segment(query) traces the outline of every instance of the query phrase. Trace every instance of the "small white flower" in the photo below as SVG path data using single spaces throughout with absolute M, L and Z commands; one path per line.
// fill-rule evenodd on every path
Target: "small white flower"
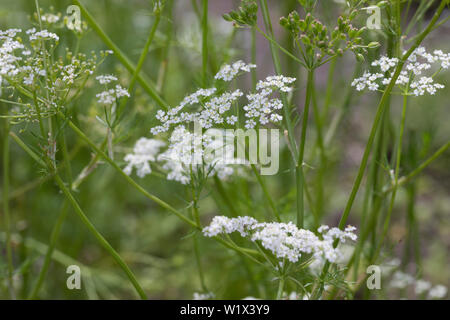
M 216 79 L 220 79 L 226 81 L 230 81 L 234 79 L 237 74 L 241 71 L 246 72 L 250 72 L 251 68 L 256 68 L 256 65 L 252 64 L 246 64 L 242 61 L 241 60 L 237 61 L 231 65 L 224 65 L 220 70 L 215 76 L 214 78 Z
M 119 80 L 115 76 L 111 75 L 99 75 L 101 76 L 97 76 L 96 79 L 101 84 L 109 84 L 111 82 Z

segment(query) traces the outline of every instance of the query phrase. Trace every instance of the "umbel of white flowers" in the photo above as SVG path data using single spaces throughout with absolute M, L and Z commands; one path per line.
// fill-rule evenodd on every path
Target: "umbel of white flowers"
M 151 128 L 151 133 L 155 135 L 163 132 L 167 132 L 172 126 L 185 125 L 194 122 L 198 122 L 202 127 L 206 129 L 210 128 L 214 125 L 224 125 L 222 124 L 234 125 L 237 121 L 237 117 L 233 112 L 231 105 L 244 95 L 242 91 L 238 89 L 232 92 L 224 92 L 219 95 L 216 87 L 210 88 L 200 88 L 195 92 L 185 97 L 179 105 L 167 111 L 159 110 L 156 117 L 162 124 Z M 290 85 L 297 79 L 279 75 L 267 77 L 265 80 L 260 80 L 256 87 L 256 92 L 251 93 L 246 96 L 249 103 L 243 107 L 246 119 L 245 128 L 253 128 L 258 124 L 265 125 L 271 122 L 278 123 L 283 119 L 281 115 L 277 113 L 282 107 L 282 103 L 280 99 L 273 97 L 274 92 L 289 92 L 293 89 Z M 215 77 L 216 80 L 231 81 L 240 73 L 249 71 L 257 66 L 252 64 L 248 65 L 241 61 L 238 61 L 231 65 L 224 65 Z M 188 107 L 197 107 L 194 111 L 183 111 Z
M 233 149 L 227 147 L 227 139 L 213 139 L 214 136 L 219 129 L 209 129 L 205 134 L 191 133 L 183 126 L 179 126 L 173 132 L 169 140 L 168 147 L 162 152 L 160 150 L 168 145 L 164 141 L 155 139 L 140 138 L 135 145 L 132 153 L 126 155 L 124 160 L 128 163 L 124 170 L 126 174 L 131 174 L 133 168 L 137 168 L 137 175 L 141 178 L 151 173 L 150 162 L 158 162 L 162 164 L 162 169 L 167 171 L 167 179 L 179 182 L 183 184 L 188 184 L 191 180 L 191 169 L 195 171 L 202 167 L 207 174 L 207 177 L 217 175 L 221 179 L 225 179 L 234 174 L 237 170 L 234 165 L 246 163 L 244 160 L 240 160 L 234 157 Z
M 420 96 L 427 94 L 434 95 L 438 89 L 443 89 L 445 85 L 435 83 L 433 77 L 437 75 L 441 70 L 450 68 L 450 53 L 444 53 L 440 50 L 435 50 L 432 54 L 427 52 L 424 47 L 418 47 L 411 55 L 408 59 L 395 84 L 400 89 L 400 93 L 409 95 Z M 357 88 L 355 90 L 361 91 L 367 88 L 369 91 L 380 91 L 390 83 L 395 69 L 399 62 L 398 58 L 390 58 L 383 56 L 379 59 L 371 63 L 372 67 L 379 68 L 381 72 L 375 73 L 365 72 L 362 77 L 354 79 L 351 85 Z M 433 63 L 438 66 L 438 70 L 434 72 L 431 76 L 422 76 L 423 72 L 432 68 Z
M 331 262 L 337 262 L 341 255 L 340 248 L 333 248 L 333 243 L 337 238 L 343 243 L 347 240 L 356 240 L 355 227 L 349 226 L 342 230 L 326 226 L 322 226 L 317 230 L 320 237 L 308 230 L 302 229 L 298 229 L 292 222 L 286 223 L 271 222 L 269 223 L 262 223 L 251 217 L 246 216 L 234 218 L 229 218 L 225 216 L 215 216 L 212 221 L 211 224 L 203 229 L 203 234 L 208 237 L 212 237 L 237 232 L 243 237 L 255 242 L 259 242 L 264 248 L 270 251 L 279 259 L 287 259 L 294 263 L 298 261 L 303 254 L 312 254 L 313 258 L 325 259 Z
M 217 175 L 220 179 L 224 179 L 237 172 L 235 165 L 247 163 L 244 159 L 238 159 L 234 157 L 233 150 L 227 147 L 227 140 L 222 142 L 218 139 L 211 139 L 213 126 L 225 127 L 235 126 L 238 118 L 232 107 L 244 94 L 240 89 L 230 92 L 220 92 L 217 88 L 200 88 L 195 92 L 186 96 L 177 106 L 166 111 L 158 109 L 156 117 L 161 124 L 154 127 L 150 130 L 153 135 L 172 131 L 167 143 L 157 139 L 140 138 L 136 144 L 133 153 L 127 154 L 125 158 L 126 163 L 125 172 L 129 175 L 135 167 L 139 178 L 151 173 L 150 162 L 159 162 L 163 164 L 162 169 L 168 172 L 167 179 L 177 181 L 186 184 L 190 182 L 191 177 L 190 170 L 196 170 L 202 167 L 209 176 Z M 282 106 L 281 100 L 272 96 L 277 92 L 290 92 L 295 78 L 280 76 L 270 76 L 256 84 L 256 92 L 247 95 L 248 104 L 242 107 L 245 112 L 245 128 L 251 129 L 258 125 L 265 125 L 269 123 L 279 123 L 284 118 L 278 113 Z M 238 61 L 230 65 L 224 65 L 215 76 L 215 80 L 229 82 L 242 72 L 250 72 L 256 65 Z M 191 132 L 187 129 L 190 124 L 198 124 L 201 129 L 208 129 L 206 134 Z M 107 76 L 102 76 L 99 81 L 106 84 L 114 80 Z M 160 154 L 160 150 L 166 143 L 167 149 Z M 225 156 L 213 158 L 210 157 L 221 154 Z M 103 93 L 109 97 L 108 90 Z M 218 152 L 209 152 L 214 149 Z M 104 97 L 99 95 L 100 100 Z

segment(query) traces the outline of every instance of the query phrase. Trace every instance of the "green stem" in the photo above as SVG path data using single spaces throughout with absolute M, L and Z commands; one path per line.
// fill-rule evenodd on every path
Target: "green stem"
M 78 203 L 57 173 L 55 173 L 54 178 L 55 181 L 58 185 L 61 190 L 65 195 L 67 199 L 71 204 L 73 208 L 83 223 L 100 244 L 114 259 L 119 265 L 126 274 L 129 279 L 142 299 L 148 299 L 145 293 L 137 281 L 134 275 L 127 265 L 120 256 L 113 248 L 108 242 L 97 230 L 84 213 Z
M 57 242 L 62 225 L 67 215 L 69 203 L 66 199 L 55 224 L 53 227 L 51 232 L 49 245 L 44 259 L 43 265 L 39 274 L 38 279 L 29 296 L 27 298 L 35 300 L 44 281 L 48 271 L 52 257 L 53 252 Z M 72 184 L 72 173 L 69 154 L 67 150 L 66 137 L 65 133 L 63 131 L 60 139 L 60 143 L 63 155 L 64 165 L 67 177 L 68 184 L 71 188 Z
M 406 176 L 400 178 L 398 182 L 398 186 L 402 186 L 410 181 L 420 173 L 430 164 L 446 151 L 450 146 L 450 141 L 444 145 L 440 148 L 431 156 L 415 169 L 410 173 Z M 383 194 L 387 194 L 391 192 L 394 188 L 396 186 L 390 186 L 390 187 L 384 190 L 383 189 Z
M 129 91 L 130 95 L 134 88 L 135 84 L 138 79 L 139 74 L 142 68 L 148 54 L 150 47 L 152 43 L 161 18 L 161 13 L 159 7 L 155 13 L 156 18 L 151 28 L 146 42 L 140 56 L 128 88 L 128 93 Z M 119 106 L 116 119 L 120 118 L 128 100 L 126 96 Z
M 309 115 L 309 111 L 313 88 L 314 76 L 314 70 L 308 70 L 308 75 L 304 109 L 302 117 L 302 125 L 299 150 L 299 155 L 296 167 L 296 175 L 297 197 L 297 228 L 303 228 L 304 222 L 304 186 L 305 182 L 303 168 L 304 158 L 304 154 L 306 139 L 306 135 Z
M 207 77 L 208 55 L 208 4 L 208 0 L 202 0 L 202 23 L 201 21 L 202 29 L 202 75 L 203 85 L 206 86 L 207 84 Z
M 298 157 L 297 150 L 297 145 L 296 147 L 294 128 L 291 122 L 291 119 L 289 105 L 286 94 L 282 93 L 281 96 L 283 104 L 284 118 L 286 124 L 286 128 L 288 132 L 288 137 L 291 148 L 293 155 L 294 161 Z M 270 37 L 273 37 L 272 25 L 271 22 L 267 2 L 266 0 L 259 0 L 266 29 Z M 275 70 L 278 75 L 282 75 L 281 65 L 276 48 L 275 41 L 270 41 L 270 48 Z M 257 27 L 256 27 L 259 31 L 261 30 Z M 261 31 L 263 35 L 265 33 Z
M 194 250 L 197 266 L 198 271 L 199 275 L 200 282 L 202 289 L 204 292 L 208 292 L 208 289 L 207 289 L 205 280 L 202 266 L 201 261 L 201 257 L 200 252 L 198 246 L 198 237 L 199 236 L 195 235 L 193 237 L 194 246 Z
M 235 207 L 232 200 L 231 200 L 226 191 L 221 180 L 216 176 L 215 174 L 213 178 L 217 188 L 218 192 L 225 203 L 229 209 L 231 214 L 235 217 L 239 216 L 238 212 Z
M 3 202 L 3 208 L 4 224 L 6 236 L 6 248 L 7 270 L 7 281 L 10 295 L 12 299 L 15 299 L 15 295 L 13 283 L 13 276 L 14 270 L 12 250 L 11 235 L 11 220 L 9 202 L 10 173 L 10 151 L 9 134 L 10 130 L 9 125 L 9 120 L 5 118 L 4 122 L 3 143 L 3 188 L 2 192 Z
M 406 119 L 407 103 L 407 95 L 403 95 L 403 102 L 402 115 L 400 129 L 399 137 L 396 154 L 395 178 L 394 179 L 394 188 L 392 192 L 391 199 L 386 217 L 385 218 L 382 235 L 379 241 L 375 255 L 372 261 L 375 261 L 378 256 L 382 246 L 384 240 L 386 236 L 388 231 L 392 213 L 398 188 L 399 173 L 402 154 L 402 147 L 404 131 Z
M 254 173 L 263 191 L 265 198 L 266 199 L 274 214 L 278 222 L 282 221 L 278 211 L 279 210 L 277 210 L 272 198 L 263 179 L 259 172 L 257 170 L 256 166 L 253 164 L 251 164 L 252 170 Z
M 277 293 L 276 300 L 280 300 L 282 297 L 283 291 L 284 289 L 285 279 L 284 277 L 280 277 L 279 282 L 278 290 Z
M 36 283 L 33 288 L 27 299 L 35 300 L 45 279 L 52 257 L 59 235 L 62 225 L 67 215 L 69 203 L 66 199 L 55 224 L 53 227 L 50 238 L 50 242 L 47 248 L 45 255 L 44 261 Z

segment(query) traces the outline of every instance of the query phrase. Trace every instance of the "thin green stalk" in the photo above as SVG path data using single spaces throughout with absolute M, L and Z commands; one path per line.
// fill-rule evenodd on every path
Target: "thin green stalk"
M 328 72 L 327 83 L 325 98 L 324 108 L 322 118 L 326 122 L 328 118 L 329 108 L 331 104 L 332 92 L 333 94 L 334 75 L 337 63 L 337 57 L 336 57 L 331 60 L 331 61 Z
M 299 150 L 299 155 L 298 160 L 296 166 L 296 175 L 297 197 L 297 228 L 303 228 L 304 222 L 304 191 L 303 191 L 305 182 L 303 169 L 304 157 L 304 153 L 306 141 L 306 135 L 309 115 L 309 111 L 312 94 L 314 88 L 313 84 L 314 80 L 314 70 L 308 70 L 308 75 L 306 92 L 304 109 L 302 117 L 302 125 L 300 141 Z
M 59 235 L 62 225 L 67 215 L 69 204 L 69 202 L 65 199 L 63 206 L 53 227 L 51 232 L 50 241 L 46 251 L 44 261 L 40 272 L 38 276 L 38 279 L 28 297 L 28 299 L 32 300 L 36 299 L 40 289 L 45 279 L 52 257 Z
M 155 20 L 151 28 L 146 42 L 142 51 L 135 69 L 132 76 L 128 90 L 129 94 L 133 91 L 135 84 L 138 79 L 140 73 L 145 61 L 152 43 L 157 29 L 161 19 L 161 8 L 157 8 L 155 14 Z M 123 111 L 127 103 L 128 99 L 129 98 L 125 97 L 119 106 L 117 113 L 117 120 L 121 117 Z
M 381 156 L 381 152 L 382 136 L 382 130 L 378 130 L 376 137 L 374 148 L 374 152 L 373 159 L 370 164 L 369 168 L 369 172 L 367 180 L 366 185 L 363 202 L 362 214 L 360 226 L 360 230 L 365 230 L 367 217 L 371 207 L 371 202 L 372 198 L 371 195 L 375 193 L 377 182 L 378 161 Z M 355 247 L 353 259 L 347 266 L 346 271 L 348 272 L 353 262 L 354 265 L 354 281 L 358 280 L 357 279 L 359 266 L 360 255 L 364 244 L 365 238 L 360 236 Z
M 409 182 L 410 181 L 420 173 L 430 164 L 446 151 L 450 148 L 450 141 L 449 141 L 435 152 L 435 153 L 426 160 L 419 166 L 407 175 L 399 179 L 398 184 L 399 187 Z M 383 190 L 383 194 L 387 194 L 391 192 L 394 188 L 393 184 L 390 187 Z
M 381 249 L 384 240 L 386 236 L 388 231 L 392 213 L 398 188 L 399 173 L 402 154 L 402 147 L 404 131 L 406 119 L 407 103 L 407 95 L 403 95 L 403 104 L 401 122 L 398 142 L 396 154 L 396 161 L 394 183 L 394 188 L 392 192 L 391 199 L 386 217 L 384 223 L 383 227 L 383 231 L 381 235 L 373 261 L 377 258 Z
M 253 164 L 251 164 L 252 170 L 257 178 L 258 182 L 260 185 L 263 191 L 265 198 L 266 199 L 274 214 L 278 222 L 282 221 L 278 211 L 279 210 L 277 210 L 272 198 L 262 177 L 257 170 L 256 166 Z
M 32 290 L 27 299 L 36 299 L 40 289 L 44 281 L 48 271 L 52 257 L 53 252 L 57 242 L 62 225 L 67 215 L 69 205 L 69 201 L 65 200 L 62 208 L 56 222 L 53 227 L 51 232 L 49 245 L 47 250 L 41 270 L 38 276 L 38 279 Z M 61 149 L 62 149 L 64 165 L 66 173 L 68 184 L 71 189 L 72 183 L 72 173 L 69 154 L 67 150 L 66 137 L 65 133 L 63 131 L 60 140 Z
M 198 246 L 199 246 L 198 241 L 198 236 L 196 235 L 193 236 L 194 249 L 195 257 L 197 265 L 197 269 L 199 274 L 200 283 L 203 291 L 206 292 L 208 292 L 206 285 L 204 274 L 201 262 L 201 257 L 200 252 Z
M 285 280 L 285 279 L 282 275 L 279 280 L 279 284 L 277 293 L 276 300 L 280 300 L 282 297 L 284 288 Z
M 251 63 L 256 65 L 257 64 L 256 59 L 256 29 L 254 26 L 251 30 Z M 257 79 L 257 73 L 256 68 L 252 68 L 251 71 L 252 85 L 252 89 L 255 90 L 256 89 Z
M 298 158 L 297 150 L 297 146 L 295 141 L 295 137 L 294 128 L 292 124 L 289 106 L 286 94 L 282 93 L 281 96 L 283 104 L 284 118 L 286 124 L 286 128 L 288 132 L 288 138 L 291 149 L 293 155 L 294 161 Z M 270 37 L 273 37 L 272 25 L 271 22 L 267 2 L 266 0 L 259 0 L 266 29 Z M 278 75 L 282 75 L 281 65 L 276 48 L 275 41 L 271 40 L 270 43 L 270 48 L 275 70 Z M 259 31 L 261 30 L 257 27 L 256 27 Z M 263 35 L 265 33 L 261 31 Z
M 325 204 L 323 179 L 327 165 L 327 161 L 326 154 L 324 146 L 322 117 L 319 111 L 317 101 L 315 88 L 314 81 L 312 84 L 312 101 L 314 116 L 315 123 L 317 135 L 317 143 L 319 150 L 319 157 L 320 165 L 317 171 L 316 184 L 316 189 L 315 187 L 316 195 L 316 211 L 320 217 L 323 216 Z
M 166 86 L 166 83 L 168 71 L 168 62 L 170 54 L 170 49 L 172 44 L 173 30 L 173 14 L 174 0 L 167 0 L 165 7 L 167 7 L 167 13 L 166 17 L 168 20 L 168 26 L 165 32 L 167 38 L 163 48 L 162 47 L 161 59 L 161 63 L 160 68 L 158 74 L 158 78 L 157 87 L 159 92 L 163 93 Z
M 202 77 L 203 85 L 206 86 L 207 84 L 207 78 L 208 56 L 208 4 L 208 0 L 202 0 L 202 19 L 201 23 L 202 29 Z
M 221 180 L 216 176 L 215 174 L 213 178 L 217 188 L 218 192 L 229 209 L 231 213 L 234 217 L 237 217 L 239 215 L 233 203 L 233 202 L 228 195 L 223 185 Z
M 134 275 L 127 265 L 123 260 L 120 255 L 116 252 L 106 239 L 100 234 L 84 213 L 78 203 L 73 196 L 70 191 L 66 186 L 57 173 L 55 173 L 54 179 L 63 193 L 64 193 L 67 199 L 71 204 L 73 208 L 83 223 L 100 244 L 114 259 L 119 265 L 126 274 L 130 281 L 133 285 L 138 293 L 141 299 L 148 299 L 145 293 L 137 281 Z
M 9 119 L 4 119 L 3 142 L 3 188 L 2 192 L 3 202 L 3 207 L 4 225 L 6 236 L 6 249 L 7 271 L 7 280 L 9 292 L 12 299 L 15 299 L 15 293 L 13 283 L 13 276 L 14 270 L 12 250 L 11 235 L 11 220 L 9 202 L 10 173 L 10 153 L 9 134 L 10 130 L 9 125 Z
M 43 167 L 47 167 L 46 166 L 45 162 L 40 159 L 38 155 L 37 155 L 20 139 L 15 133 L 11 132 L 9 134 L 18 145 L 28 154 L 39 164 Z
M 99 36 L 106 45 L 113 51 L 118 59 L 125 67 L 130 73 L 134 74 L 136 69 L 136 68 L 130 60 L 106 34 L 97 23 L 94 17 L 89 13 L 84 5 L 78 0 L 73 0 L 75 4 L 79 6 L 82 13 L 85 18 L 89 24 Z M 155 88 L 155 85 L 149 80 L 139 73 L 137 76 L 137 80 L 141 85 L 146 92 L 154 99 L 156 103 L 163 107 L 163 108 L 168 109 L 168 105 L 159 95 Z

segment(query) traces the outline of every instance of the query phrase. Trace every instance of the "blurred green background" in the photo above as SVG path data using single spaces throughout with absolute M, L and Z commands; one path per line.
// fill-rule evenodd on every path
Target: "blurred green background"
M 106 164 L 101 164 L 80 187 L 75 195 L 89 218 L 129 264 L 151 299 L 191 299 L 194 292 L 201 291 L 189 228 L 173 216 L 136 192 Z M 35 164 L 21 149 L 11 142 L 12 169 L 11 174 L 14 261 L 18 271 L 15 278 L 21 290 L 19 298 L 27 295 L 39 272 L 52 227 L 62 207 L 63 197 L 50 179 L 46 179 Z M 121 298 L 136 298 L 134 290 L 111 258 L 85 229 L 70 209 L 61 232 L 53 262 L 39 297 L 52 299 Z M 345 55 L 336 65 L 330 109 L 332 115 L 337 114 L 345 101 L 350 98 L 348 109 L 329 145 L 330 164 L 326 171 L 326 178 L 323 223 L 336 225 L 346 201 L 367 139 L 379 96 L 375 94 L 360 94 L 349 88 L 357 62 L 352 55 Z M 201 31 L 193 0 L 168 1 L 143 71 L 160 87 L 163 97 L 172 107 L 201 84 Z M 449 253 L 450 245 L 450 153 L 446 152 L 414 181 L 415 205 L 420 236 L 421 276 L 435 283 L 450 285 Z M 407 173 L 449 140 L 450 134 L 450 91 L 447 87 L 435 96 L 410 99 L 405 144 L 413 163 L 403 162 L 402 174 Z M 151 0 L 83 0 L 84 4 L 104 30 L 132 61 L 137 62 L 154 19 Z M 242 259 L 210 239 L 199 237 L 207 286 L 220 298 L 241 298 L 258 295 L 259 291 L 248 278 Z M 224 61 L 250 60 L 250 31 L 243 29 L 233 31 L 231 24 L 224 21 L 220 16 L 237 7 L 239 1 L 211 0 L 210 5 L 210 38 L 209 74 L 211 78 Z M 126 116 L 116 143 L 116 159 L 122 159 L 140 136 L 150 137 L 149 129 L 155 124 L 154 115 L 158 107 L 138 86 L 127 107 Z M 267 205 L 255 178 L 249 174 L 249 179 L 228 181 L 225 186 L 242 215 L 255 213 L 269 217 Z M 266 178 L 271 192 L 285 213 L 286 220 L 295 214 L 295 195 L 288 150 L 282 154 L 280 174 Z M 407 256 L 404 249 L 407 230 L 405 219 L 408 201 L 408 188 L 399 192 L 389 236 L 388 256 L 400 258 L 407 267 L 415 259 Z M 93 116 L 102 112 L 96 108 L 94 83 L 88 83 L 88 88 L 76 105 L 77 122 L 93 140 L 100 143 L 106 133 Z M 29 16 L 35 11 L 34 0 L 2 0 L 0 6 L 0 29 L 31 27 Z M 189 198 L 182 185 L 154 176 L 138 180 L 145 188 L 177 208 L 186 207 Z M 214 215 L 228 214 L 226 205 L 219 209 L 220 197 L 212 183 L 200 204 L 202 220 L 206 225 Z M 68 145 L 73 155 L 73 171 L 76 175 L 91 160 L 91 151 L 68 130 Z M 269 1 L 278 40 L 287 47 L 292 46 L 286 33 L 275 22 L 296 7 L 296 1 Z M 274 72 L 267 41 L 257 36 L 258 79 Z M 448 21 L 426 40 L 426 48 L 450 51 L 450 25 Z M 294 100 L 300 108 L 303 98 L 305 72 L 282 54 L 284 74 L 300 78 Z M 98 73 L 116 73 L 124 86 L 130 82 L 130 75 L 113 55 L 101 65 Z M 79 264 L 83 277 L 82 290 L 67 290 L 66 285 L 66 265 Z M 82 38 L 80 51 L 85 53 L 108 49 L 92 29 Z M 320 1 L 323 21 L 335 22 L 339 6 L 332 1 Z M 39 0 L 42 10 L 65 13 L 71 1 Z M 328 74 L 328 65 L 317 73 L 318 104 L 323 104 Z M 76 38 L 67 30 L 60 29 L 60 50 L 74 47 Z M 257 272 L 256 284 L 275 287 L 276 283 L 262 269 Z M 18 125 L 12 128 L 16 132 L 26 129 L 20 137 L 33 144 L 32 126 Z M 392 126 L 399 126 L 400 100 L 392 99 Z M 358 227 L 362 195 L 360 191 L 357 204 L 350 216 L 350 223 Z M 3 237 L 1 243 L 0 275 L 6 274 Z M 443 72 L 439 77 L 439 83 L 450 84 L 450 72 Z M 249 77 L 242 82 L 243 87 L 250 87 Z M 165 77 L 160 76 L 166 66 L 168 71 Z M 381 35 L 369 34 L 377 41 Z M 366 69 L 367 63 L 361 63 L 361 70 Z M 315 139 L 312 131 L 308 142 Z

